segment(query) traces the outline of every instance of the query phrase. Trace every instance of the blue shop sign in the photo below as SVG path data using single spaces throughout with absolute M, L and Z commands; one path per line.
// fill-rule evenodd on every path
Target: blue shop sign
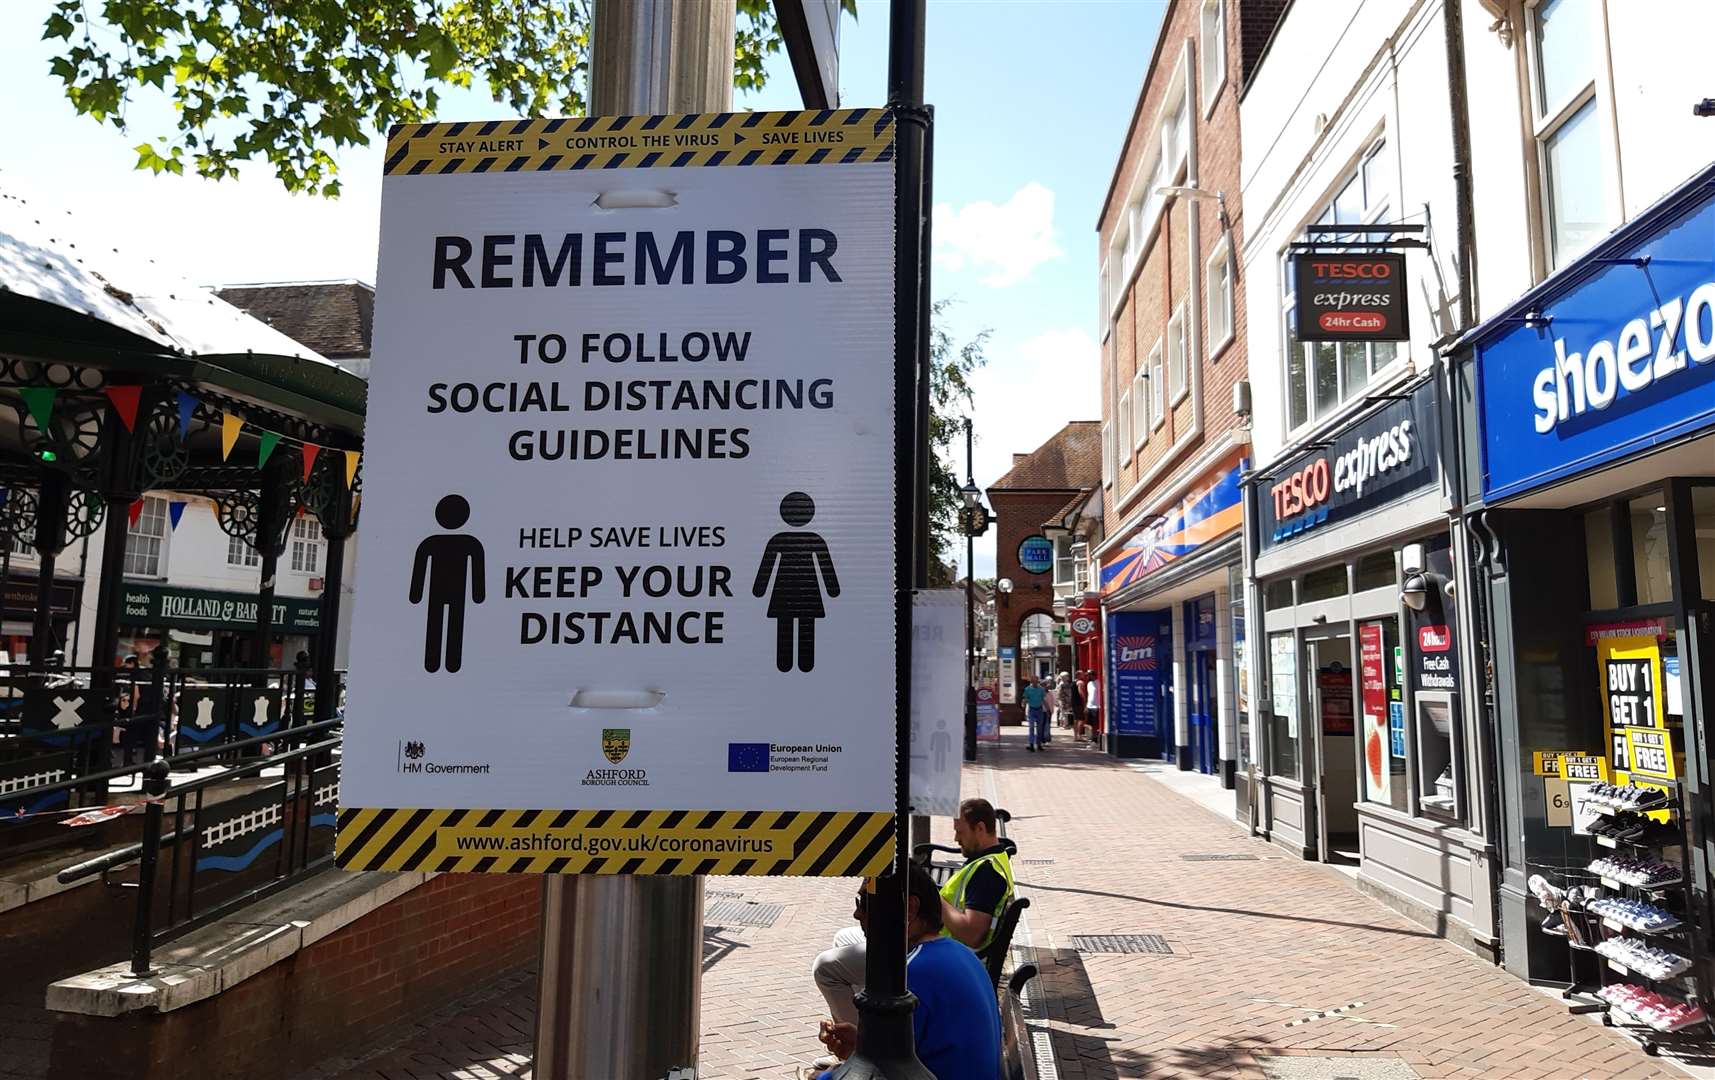
M 1475 352 L 1483 459 L 1483 495 L 1491 500 L 1514 496 L 1654 448 L 1715 425 L 1715 186 L 1714 166 L 1679 188 L 1568 268 L 1522 298 L 1469 337 Z
M 1113 732 L 1118 735 L 1155 736 L 1162 734 L 1160 702 L 1171 655 L 1171 618 L 1169 612 L 1125 612 L 1109 615 L 1107 637 L 1110 678 L 1109 716 Z

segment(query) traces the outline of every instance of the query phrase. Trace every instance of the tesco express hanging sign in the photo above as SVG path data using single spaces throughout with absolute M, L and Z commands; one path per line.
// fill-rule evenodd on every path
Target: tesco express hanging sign
M 1706 181 L 1715 178 L 1712 168 L 1584 258 L 1568 276 L 1520 302 L 1478 334 L 1476 345 L 1484 453 L 1484 495 L 1491 499 L 1518 494 L 1715 425 L 1715 210 Z

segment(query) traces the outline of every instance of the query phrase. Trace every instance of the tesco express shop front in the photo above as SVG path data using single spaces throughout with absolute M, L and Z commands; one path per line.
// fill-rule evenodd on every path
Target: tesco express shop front
M 1536 873 L 1555 886 L 1590 883 L 1587 865 L 1614 852 L 1579 799 L 1581 789 L 1537 757 L 1557 750 L 1600 758 L 1609 778 L 1656 784 L 1670 794 L 1665 836 L 1685 836 L 1689 860 L 1674 841 L 1658 856 L 1686 867 L 1699 934 L 1677 946 L 1695 948 L 1699 983 L 1707 978 L 1712 814 L 1708 729 L 1715 692 L 1715 181 L 1715 167 L 1697 176 L 1461 340 L 1455 369 L 1461 400 L 1459 427 L 1467 497 L 1463 513 L 1477 541 L 1474 562 L 1479 636 L 1487 635 L 1498 768 L 1501 922 L 1506 967 L 1539 981 L 1567 978 L 1567 942 L 1538 928 L 1546 914 L 1526 882 Z

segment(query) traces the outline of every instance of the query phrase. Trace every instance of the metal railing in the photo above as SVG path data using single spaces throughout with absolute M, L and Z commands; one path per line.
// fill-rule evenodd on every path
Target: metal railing
M 41 814 L 105 802 L 108 781 L 137 773 L 157 755 L 184 762 L 204 758 L 190 751 L 219 750 L 222 762 L 264 753 L 280 735 L 313 719 L 319 690 L 308 669 L 173 669 L 158 664 L 147 668 L 62 668 L 43 671 L 0 665 L 0 827 L 14 827 Z M 343 690 L 343 672 L 333 689 L 336 713 Z
M 149 975 L 153 948 L 281 889 L 331 863 L 340 767 L 334 753 L 340 745 L 342 719 L 333 719 L 155 760 L 141 767 L 146 801 L 142 840 L 59 871 L 57 881 L 68 885 L 99 874 L 106 884 L 137 889 L 130 962 L 133 975 Z M 169 786 L 170 772 L 196 762 L 263 747 L 267 743 L 301 743 L 296 748 L 229 764 L 217 773 Z M 215 802 L 208 797 L 216 788 L 255 778 L 274 768 L 282 769 L 278 780 Z M 113 882 L 109 875 L 134 861 L 137 865 L 136 882 Z

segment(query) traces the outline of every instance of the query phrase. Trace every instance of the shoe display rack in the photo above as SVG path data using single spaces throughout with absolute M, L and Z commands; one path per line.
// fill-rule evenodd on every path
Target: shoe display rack
M 1550 912 L 1541 929 L 1567 938 L 1574 982 L 1565 994 L 1576 1012 L 1601 1012 L 1604 1024 L 1627 1029 L 1652 1056 L 1660 1051 L 1664 1037 L 1675 1033 L 1712 1030 L 1704 1001 L 1708 989 L 1698 985 L 1694 960 L 1704 942 L 1704 928 L 1698 927 L 1691 889 L 1692 862 L 1683 824 L 1683 790 L 1675 783 L 1665 793 L 1661 788 L 1596 784 L 1590 788 L 1585 801 L 1602 815 L 1591 828 L 1597 855 L 1581 870 L 1568 871 L 1564 888 L 1533 878 L 1532 887 Z M 1670 820 L 1664 824 L 1647 816 L 1652 811 L 1666 811 Z

